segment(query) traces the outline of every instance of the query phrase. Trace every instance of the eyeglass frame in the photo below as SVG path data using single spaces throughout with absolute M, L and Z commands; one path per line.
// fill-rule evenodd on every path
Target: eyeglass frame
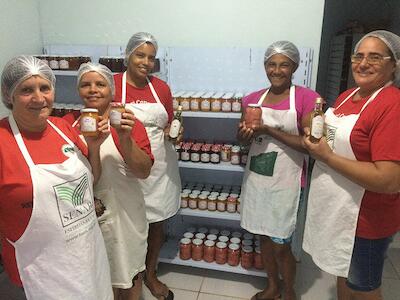
M 366 62 L 371 65 L 377 65 L 381 63 L 385 60 L 391 60 L 392 58 L 392 56 L 384 56 L 380 54 L 376 53 L 377 54 L 371 54 L 379 57 L 379 61 L 373 62 L 370 61 L 371 58 L 369 57 L 372 55 L 363 56 L 365 55 L 359 56 L 361 55 L 355 54 L 351 55 L 350 58 L 351 62 L 355 64 L 360 64 L 365 58 L 366 60 Z M 360 59 L 359 61 L 355 61 L 356 59 Z

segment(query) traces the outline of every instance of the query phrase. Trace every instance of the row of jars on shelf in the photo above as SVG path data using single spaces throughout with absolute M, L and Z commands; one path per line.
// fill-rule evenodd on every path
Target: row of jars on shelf
M 173 94 L 173 106 L 174 110 L 177 110 L 179 105 L 182 106 L 182 110 L 185 111 L 220 112 L 241 112 L 241 100 L 243 96 L 243 93 L 223 92 L 188 92 L 180 91 Z
M 53 105 L 53 109 L 51 115 L 54 116 L 58 117 L 62 117 L 67 114 L 75 111 L 79 112 L 85 106 L 82 104 L 72 104 L 58 103 L 54 103 Z
M 229 162 L 233 165 L 246 165 L 248 156 L 249 148 L 246 146 L 241 146 L 237 145 L 216 143 L 216 144 L 196 142 L 187 141 L 183 141 L 175 146 L 176 151 L 178 160 L 196 162 L 208 163 L 212 163 L 217 164 L 221 162 Z
M 82 56 L 60 55 L 37 55 L 36 57 L 40 59 L 50 66 L 51 69 L 58 70 L 78 70 L 82 63 L 91 62 L 91 56 Z M 126 66 L 124 66 L 124 57 L 104 56 L 99 57 L 99 63 L 104 65 L 108 67 L 112 72 L 123 72 L 126 70 Z
M 211 229 L 209 232 L 207 228 L 199 228 L 198 232 L 192 231 L 189 227 L 180 240 L 179 251 L 179 255 L 180 259 L 185 260 L 204 261 L 210 263 L 215 262 L 222 265 L 227 264 L 231 266 L 238 266 L 239 264 L 245 269 L 257 268 L 258 269 L 263 269 L 263 265 L 261 257 L 260 242 L 257 238 L 255 240 L 252 234 L 247 233 L 243 234 L 239 232 L 231 232 L 228 230 Z
M 189 193 L 185 190 L 181 192 L 181 208 L 186 208 L 203 210 L 223 212 L 236 213 L 240 213 L 240 195 L 235 193 L 231 193 L 229 194 L 225 193 L 211 192 L 203 192 L 197 193 L 193 191 Z
M 226 193 L 233 193 L 240 194 L 241 186 L 239 185 L 231 185 L 213 184 L 209 183 L 193 182 L 188 182 L 184 181 L 186 182 L 182 182 L 182 191 L 186 191 L 185 190 L 189 192 L 198 190 L 200 192 L 207 191 L 211 192 Z

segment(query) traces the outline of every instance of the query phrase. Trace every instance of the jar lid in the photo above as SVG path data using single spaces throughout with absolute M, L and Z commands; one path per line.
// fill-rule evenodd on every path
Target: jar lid
M 223 249 L 227 247 L 227 244 L 224 242 L 218 242 L 216 245 L 217 248 Z
M 66 108 L 69 109 L 73 109 L 75 106 L 75 104 L 74 104 L 68 103 L 70 104 L 66 104 Z
M 232 152 L 239 153 L 240 151 L 240 146 L 236 145 L 234 146 L 233 146 L 231 150 Z
M 196 232 L 196 228 L 194 227 L 188 227 L 186 230 L 186 232 L 191 232 L 192 233 Z
M 216 201 L 217 199 L 217 197 L 213 195 L 209 195 L 208 198 L 208 200 L 212 201 Z
M 75 104 L 73 108 L 75 110 L 79 111 L 83 108 L 83 104 Z
M 232 232 L 231 236 L 233 237 L 240 238 L 242 235 L 243 234 L 237 231 L 234 232 Z
M 257 103 L 252 103 L 247 105 L 249 106 L 248 107 L 256 108 L 260 108 L 262 106 Z
M 210 234 L 214 234 L 215 235 L 219 234 L 219 230 L 215 228 L 211 229 L 209 231 Z
M 213 196 L 218 197 L 219 196 L 219 192 L 214 191 L 210 193 L 210 196 Z
M 249 246 L 243 246 L 242 248 L 243 252 L 249 253 L 253 252 L 253 247 Z
M 204 233 L 204 234 L 208 232 L 208 229 L 205 227 L 200 227 L 198 230 L 198 232 L 203 233 Z
M 214 99 L 218 99 L 222 98 L 222 97 L 224 94 L 224 92 L 219 92 L 215 93 L 212 97 Z
M 207 240 L 204 242 L 205 246 L 209 247 L 213 247 L 215 244 L 215 242 L 211 240 Z
M 200 97 L 202 98 L 211 98 L 214 94 L 216 92 L 206 92 L 205 94 Z
M 217 240 L 217 235 L 215 234 L 208 234 L 207 237 L 207 239 L 213 241 Z
M 98 113 L 98 109 L 90 108 L 82 108 L 81 111 L 81 113 Z
M 189 189 L 185 188 L 185 190 L 184 188 L 182 192 L 190 194 L 191 193 L 191 189 Z
M 218 195 L 218 200 L 220 201 L 224 201 L 228 198 L 225 196 L 220 195 L 219 197 Z
M 229 240 L 228 236 L 222 235 L 218 237 L 218 240 L 221 242 L 228 242 Z
M 228 230 L 223 230 L 219 232 L 221 233 L 220 234 L 223 236 L 229 236 L 231 232 Z
M 243 239 L 249 239 L 250 240 L 254 238 L 254 235 L 250 233 L 244 233 L 243 237 L 245 238 Z
M 230 239 L 230 243 L 235 244 L 240 244 L 240 239 L 237 237 L 233 237 Z
M 201 195 L 206 195 L 206 196 L 210 195 L 211 192 L 206 190 L 202 190 L 204 191 L 201 191 Z
M 235 198 L 238 198 L 238 194 L 236 193 L 231 193 L 230 192 L 229 197 Z
M 195 199 L 198 197 L 198 194 L 192 193 L 188 196 L 190 197 L 188 198 Z
M 205 194 L 199 194 L 198 197 L 199 199 L 203 200 L 207 199 L 208 196 Z
M 186 232 L 183 234 L 184 238 L 187 238 L 192 239 L 194 236 L 195 235 L 191 232 Z
M 190 244 L 191 242 L 192 241 L 188 238 L 182 238 L 180 241 L 181 244 Z
M 186 198 L 190 195 L 189 194 L 185 192 L 181 192 L 180 196 L 181 194 L 181 197 Z
M 253 241 L 248 239 L 244 239 L 243 241 L 242 239 L 242 245 L 245 246 L 252 246 L 253 245 Z
M 222 192 L 218 195 L 224 197 L 228 197 L 229 195 L 229 193 L 227 192 Z
M 228 203 L 229 202 L 232 203 L 236 203 L 236 199 L 238 199 L 230 196 L 227 198 Z
M 202 245 L 203 244 L 203 240 L 201 239 L 197 239 L 197 238 L 193 240 L 192 239 L 192 243 L 195 245 Z
M 180 91 L 176 92 L 173 92 L 173 97 L 180 97 L 186 92 L 184 91 Z
M 239 250 L 240 247 L 239 244 L 232 243 L 230 244 L 229 245 L 229 249 L 234 250 Z
M 200 233 L 196 233 L 195 238 L 198 239 L 202 239 L 202 241 L 205 237 L 205 235 L 206 234 L 202 233 L 198 232 Z
M 230 92 L 227 93 L 226 92 L 222 98 L 225 99 L 229 99 L 233 98 L 234 93 Z
M 192 193 L 198 195 L 202 192 L 201 191 L 197 189 L 194 189 L 193 191 L 192 189 Z

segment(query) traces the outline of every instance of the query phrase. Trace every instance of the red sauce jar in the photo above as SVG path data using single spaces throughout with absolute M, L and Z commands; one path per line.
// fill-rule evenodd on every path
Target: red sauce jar
M 263 261 L 262 260 L 261 251 L 260 247 L 256 247 L 255 249 L 254 256 L 254 267 L 257 269 L 264 269 Z
M 214 261 L 215 259 L 215 242 L 210 240 L 206 240 L 204 244 L 204 251 L 203 260 L 210 263 Z
M 227 261 L 227 244 L 224 242 L 219 242 L 216 244 L 215 253 L 215 262 L 218 264 L 225 264 Z
M 211 163 L 217 164 L 220 163 L 220 158 L 221 146 L 219 145 L 213 145 L 211 148 L 211 152 L 210 159 Z
M 196 261 L 199 261 L 203 259 L 203 248 L 204 250 L 203 240 L 199 239 L 194 239 L 192 242 L 192 259 Z
M 246 107 L 245 120 L 245 124 L 247 128 L 257 127 L 261 125 L 261 121 L 262 111 L 260 105 L 256 104 L 249 104 L 247 108 Z
M 182 238 L 180 241 L 180 248 L 179 255 L 180 259 L 185 260 L 187 260 L 191 258 L 191 252 L 192 254 L 191 247 L 191 240 L 188 238 Z
M 241 265 L 244 269 L 248 269 L 252 268 L 253 264 L 253 248 L 250 246 L 243 246 L 241 252 Z
M 229 265 L 232 266 L 238 266 L 240 261 L 240 246 L 237 244 L 230 244 L 227 252 L 228 258 L 227 260 Z

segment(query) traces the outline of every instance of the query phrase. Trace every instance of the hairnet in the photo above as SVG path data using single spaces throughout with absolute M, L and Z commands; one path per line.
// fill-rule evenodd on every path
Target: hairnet
M 129 58 L 130 56 L 134 51 L 136 49 L 142 45 L 146 43 L 151 43 L 154 47 L 157 54 L 158 49 L 158 45 L 156 40 L 154 36 L 149 33 L 145 32 L 138 32 L 133 35 L 128 42 L 127 46 L 126 46 L 124 63 L 126 67 L 128 64 Z
M 396 67 L 394 75 L 395 76 L 394 81 L 395 86 L 400 86 L 400 37 L 397 35 L 391 32 L 383 30 L 377 30 L 366 34 L 361 39 L 356 45 L 354 51 L 354 53 L 356 53 L 362 41 L 366 38 L 370 37 L 374 37 L 380 39 L 388 48 L 391 52 L 394 58 L 396 63 Z
M 79 89 L 79 85 L 83 75 L 89 72 L 96 72 L 100 74 L 107 82 L 112 92 L 113 97 L 115 94 L 115 87 L 113 75 L 112 71 L 107 67 L 105 65 L 88 62 L 89 63 L 84 63 L 80 65 L 80 67 L 78 71 L 77 80 L 77 86 Z
M 49 81 L 53 90 L 55 86 L 56 79 L 53 72 L 48 65 L 39 59 L 32 56 L 21 55 L 13 58 L 6 64 L 4 68 L 1 76 L 1 80 L 2 100 L 7 108 L 12 109 L 12 99 L 17 86 L 25 80 L 35 75 L 38 75 L 43 78 Z
M 296 46 L 292 43 L 288 41 L 277 41 L 270 45 L 267 49 L 264 56 L 264 63 L 272 56 L 275 54 L 281 54 L 286 56 L 290 59 L 297 65 L 299 65 L 300 59 L 300 55 L 298 50 Z

